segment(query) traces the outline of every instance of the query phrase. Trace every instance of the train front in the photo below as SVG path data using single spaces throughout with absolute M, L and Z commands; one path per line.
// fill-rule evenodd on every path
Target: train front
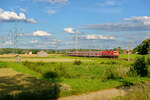
M 114 57 L 118 58 L 119 54 L 119 51 L 114 51 L 114 55 L 113 53 Z

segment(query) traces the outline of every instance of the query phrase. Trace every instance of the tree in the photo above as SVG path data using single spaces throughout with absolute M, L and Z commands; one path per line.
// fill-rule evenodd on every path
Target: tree
M 130 70 L 132 71 L 130 72 L 136 72 L 136 74 L 143 77 L 148 75 L 148 66 L 146 60 L 145 62 L 145 57 L 144 56 L 136 58 L 136 60 Z
M 150 47 L 150 38 L 145 40 L 140 44 L 132 51 L 137 52 L 139 53 L 137 54 L 143 54 L 141 55 L 148 54 L 149 53 Z
M 114 48 L 114 50 L 119 51 L 120 54 L 122 54 L 124 50 L 120 47 L 116 47 L 118 48 Z

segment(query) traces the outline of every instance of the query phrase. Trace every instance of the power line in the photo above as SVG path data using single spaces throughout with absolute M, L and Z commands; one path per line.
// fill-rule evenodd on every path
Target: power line
M 130 41 L 128 39 L 128 61 L 130 61 Z

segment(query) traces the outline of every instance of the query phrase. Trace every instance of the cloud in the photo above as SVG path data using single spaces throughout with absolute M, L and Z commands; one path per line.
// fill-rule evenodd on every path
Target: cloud
M 33 36 L 51 36 L 52 34 L 44 31 L 38 30 L 34 32 L 33 31 Z
M 73 31 L 73 28 L 64 28 L 64 32 L 69 33 L 77 33 Z
M 124 20 L 133 22 L 137 23 L 146 24 L 150 24 L 150 16 L 136 16 L 129 18 L 125 18 Z
M 51 4 L 64 4 L 68 3 L 68 0 L 38 0 L 41 2 L 45 2 Z
M 8 45 L 14 44 L 10 41 L 7 41 L 3 44 Z
M 48 9 L 47 13 L 50 14 L 55 14 L 56 12 L 56 11 L 52 9 Z
M 75 33 L 74 28 L 68 27 L 70 28 L 64 28 L 64 32 L 73 34 L 77 33 L 81 33 L 76 31 Z
M 0 13 L 3 12 L 3 9 L 0 8 Z
M 23 13 L 19 13 L 19 15 L 17 15 L 17 13 L 10 11 L 5 11 L 1 10 L 0 13 L 0 22 L 16 22 L 14 21 L 21 22 L 32 23 L 33 23 L 33 24 L 38 22 L 32 18 L 26 18 L 25 14 Z
M 150 31 L 149 16 L 138 16 L 140 17 L 136 17 L 126 18 L 125 19 L 124 18 L 125 22 L 119 23 L 110 23 L 94 24 L 82 25 L 81 28 L 82 29 L 96 30 L 109 31 L 113 32 L 128 31 Z
M 85 39 L 91 39 L 95 40 L 99 39 L 100 41 L 100 39 L 105 40 L 114 40 L 116 38 L 112 36 L 108 36 L 98 35 L 86 35 L 82 37 Z
M 97 4 L 98 5 L 102 7 L 107 6 L 119 6 L 120 4 L 120 3 L 114 0 L 106 0 Z
M 32 44 L 38 43 L 38 40 L 33 40 L 31 41 L 28 42 Z

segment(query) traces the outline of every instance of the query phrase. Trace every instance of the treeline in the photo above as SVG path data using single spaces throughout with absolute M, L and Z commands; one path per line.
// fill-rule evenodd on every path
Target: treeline
M 53 49 L 23 49 L 17 48 L 19 49 L 9 48 L 0 48 L 0 54 L 28 54 L 30 50 L 31 52 L 32 50 L 32 54 L 36 54 L 40 51 L 44 50 L 45 51 L 49 54 L 55 54 L 55 53 L 59 54 L 63 54 L 67 52 L 74 52 L 77 50 L 75 49 L 61 49 L 57 50 Z M 98 49 L 78 49 L 78 51 L 104 51 L 101 49 L 102 50 Z M 114 50 L 118 50 L 120 54 L 121 53 L 122 53 L 126 50 L 124 50 L 119 47 L 118 48 L 114 48 Z
M 39 49 L 21 49 L 17 48 L 19 49 L 9 48 L 0 48 L 0 54 L 28 54 L 30 50 L 31 52 L 32 50 L 32 54 L 38 54 L 36 53 L 42 50 L 46 51 L 48 53 L 55 53 L 55 50 L 51 50 Z

